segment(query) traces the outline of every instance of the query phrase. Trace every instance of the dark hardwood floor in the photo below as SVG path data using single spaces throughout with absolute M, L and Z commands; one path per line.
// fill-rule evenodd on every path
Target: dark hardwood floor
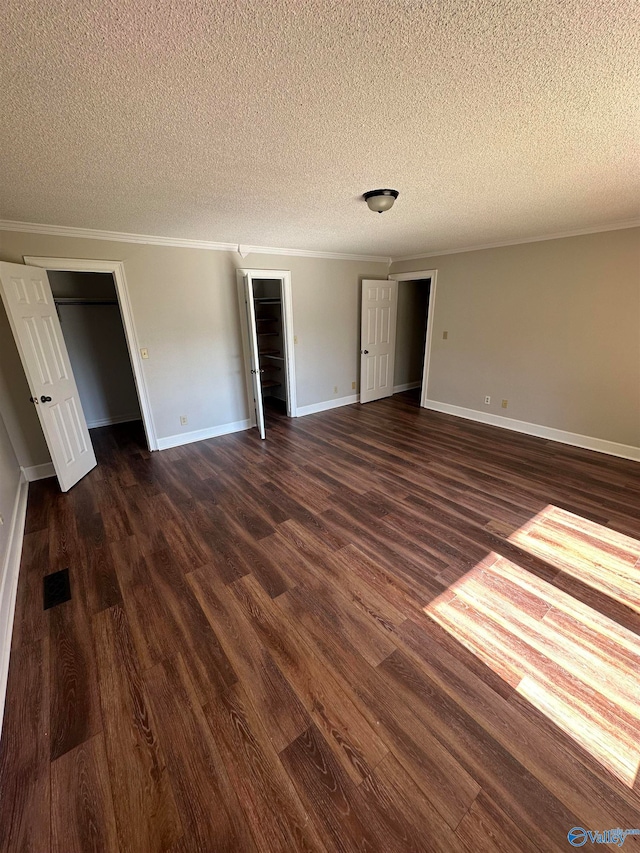
M 419 409 L 413 394 L 293 420 L 272 413 L 266 443 L 250 431 L 149 455 L 139 430 L 126 425 L 93 431 L 99 467 L 65 496 L 52 480 L 31 484 L 0 757 L 0 848 L 5 851 L 181 851 L 549 851 L 569 849 L 569 829 L 640 828 L 640 465 Z M 68 566 L 73 599 L 43 612 L 42 577 Z

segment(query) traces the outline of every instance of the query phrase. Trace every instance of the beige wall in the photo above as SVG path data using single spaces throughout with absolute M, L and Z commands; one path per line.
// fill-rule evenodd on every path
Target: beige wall
M 237 253 L 164 247 L 10 232 L 0 233 L 0 260 L 22 262 L 24 255 L 116 260 L 124 261 L 139 345 L 149 349 L 149 359 L 143 363 L 158 438 L 239 422 L 249 417 L 241 342 L 235 272 L 237 267 L 291 269 L 295 334 L 298 407 L 352 395 L 351 381 L 357 381 L 359 358 L 359 290 L 362 277 L 386 278 L 387 264 L 252 254 L 243 260 Z M 23 466 L 49 461 L 35 413 L 21 402 L 30 396 L 4 316 L 0 320 L 0 365 L 6 358 L 11 407 L 21 410 L 14 416 L 24 437 Z M 189 425 L 181 428 L 179 418 L 186 413 Z
M 637 447 L 640 443 L 640 229 L 636 228 L 395 263 L 390 271 L 403 272 L 428 268 L 438 272 L 428 399 Z M 484 406 L 484 395 L 491 395 L 491 406 Z M 503 397 L 509 401 L 507 410 L 500 408 Z M 442 340 L 445 329 L 449 340 Z

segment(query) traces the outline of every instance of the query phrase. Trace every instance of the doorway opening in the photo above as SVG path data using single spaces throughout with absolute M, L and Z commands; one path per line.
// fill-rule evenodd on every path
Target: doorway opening
M 420 405 L 424 407 L 428 396 L 428 381 L 435 301 L 437 270 L 390 274 L 386 280 L 366 279 L 362 280 L 361 307 L 360 370 L 360 403 L 366 403 L 412 389 L 420 387 Z
M 55 304 L 88 429 L 141 420 L 141 414 L 112 273 L 61 271 L 50 270 L 48 275 Z
M 395 394 L 421 388 L 423 379 L 423 369 L 429 309 L 430 278 L 398 282 L 395 357 L 393 384 L 393 393 Z
M 142 356 L 134 324 L 123 262 L 115 261 L 24 256 L 25 264 L 46 270 L 52 291 L 57 313 L 61 323 L 65 346 L 69 348 L 66 329 L 62 321 L 66 309 L 61 308 L 65 296 L 77 293 L 80 300 L 109 301 L 109 306 L 104 306 L 106 313 L 101 314 L 103 337 L 102 355 L 109 350 L 109 341 L 104 339 L 105 327 L 110 327 L 112 334 L 107 336 L 112 341 L 117 337 L 117 374 L 126 386 L 120 397 L 106 379 L 103 389 L 107 388 L 108 402 L 102 425 L 98 414 L 93 421 L 87 415 L 95 411 L 90 406 L 89 413 L 84 412 L 89 429 L 104 425 L 136 420 L 141 420 L 148 451 L 158 450 L 158 446 L 148 393 L 141 361 Z M 79 376 L 75 376 L 83 409 L 85 402 L 80 385 L 91 381 L 91 377 L 85 375 L 85 370 L 81 370 L 83 377 L 82 384 Z M 75 375 L 77 369 L 70 350 L 69 357 Z M 67 291 L 65 287 L 76 287 L 75 291 Z M 131 380 L 136 399 L 132 395 Z M 123 338 L 125 346 L 121 345 Z
M 147 351 L 138 349 L 122 262 L 26 257 L 25 264 L 0 262 L 0 291 L 31 394 L 29 400 L 34 405 L 61 489 L 66 492 L 96 466 L 97 462 L 89 426 L 96 428 L 133 419 L 141 419 L 150 451 L 158 448 L 144 376 L 139 359 Z M 140 431 L 134 441 L 143 448 Z
M 248 399 L 255 415 L 255 424 L 262 439 L 266 438 L 266 428 L 279 416 L 297 417 L 291 285 L 290 272 L 273 270 L 238 270 L 238 285 Z
M 396 282 L 398 287 L 397 302 L 394 375 L 394 393 L 401 393 L 413 389 L 419 389 L 420 406 L 424 407 L 428 398 L 428 383 L 435 303 L 437 276 L 437 270 L 425 270 L 408 273 L 390 274 L 389 279 Z

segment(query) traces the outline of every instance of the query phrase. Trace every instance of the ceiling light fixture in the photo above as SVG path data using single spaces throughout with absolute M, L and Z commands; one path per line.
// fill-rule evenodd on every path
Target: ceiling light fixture
M 390 209 L 394 203 L 399 194 L 398 190 L 390 189 L 378 189 L 364 193 L 363 197 L 366 201 L 369 209 L 375 212 L 381 213 Z

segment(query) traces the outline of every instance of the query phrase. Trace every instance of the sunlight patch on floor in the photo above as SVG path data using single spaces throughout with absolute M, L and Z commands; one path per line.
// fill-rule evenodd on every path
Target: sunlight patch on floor
M 509 536 L 508 541 L 593 588 L 624 604 L 640 613 L 640 542 L 631 537 L 552 505 L 548 506 Z
M 496 553 L 492 553 L 425 608 L 425 612 L 515 689 L 525 699 L 626 785 L 633 788 L 640 762 L 640 637 L 608 617 Z M 563 554 L 567 553 L 566 522 Z M 582 550 L 580 560 L 587 560 Z

